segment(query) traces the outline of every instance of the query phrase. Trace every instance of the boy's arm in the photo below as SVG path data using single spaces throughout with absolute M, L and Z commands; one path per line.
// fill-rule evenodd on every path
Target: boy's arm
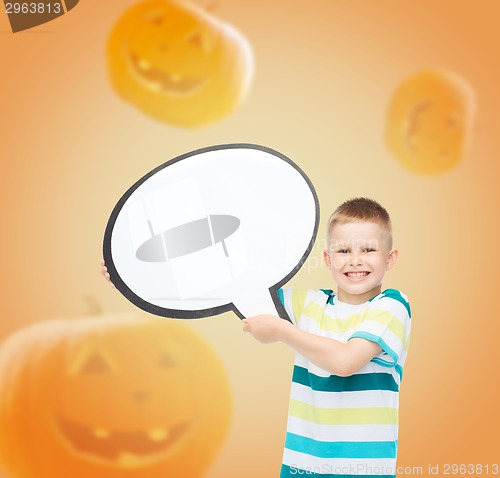
M 318 336 L 299 329 L 289 322 L 271 315 L 262 315 L 243 320 L 244 331 L 250 333 L 258 340 L 264 343 L 280 341 L 287 345 L 316 365 L 332 374 L 345 377 L 354 374 L 382 351 L 381 347 L 377 343 L 361 338 L 353 338 L 345 344 L 334 339 Z

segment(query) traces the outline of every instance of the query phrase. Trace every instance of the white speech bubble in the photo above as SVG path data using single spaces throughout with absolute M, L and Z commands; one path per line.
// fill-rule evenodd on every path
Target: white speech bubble
M 267 313 L 287 318 L 276 291 L 298 271 L 311 251 L 317 232 L 319 220 L 319 203 L 311 182 L 302 170 L 283 154 L 266 147 L 249 144 L 230 144 L 209 147 L 184 154 L 155 168 L 135 183 L 119 200 L 111 215 L 106 228 L 103 247 L 103 256 L 112 281 L 121 293 L 137 306 L 153 314 L 175 318 L 201 318 L 232 310 L 241 318 Z

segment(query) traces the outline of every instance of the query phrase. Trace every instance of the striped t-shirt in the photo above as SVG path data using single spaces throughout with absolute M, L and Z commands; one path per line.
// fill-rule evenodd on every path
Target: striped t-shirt
M 302 475 L 334 478 L 339 475 L 360 478 L 371 476 L 384 477 L 395 477 L 398 436 L 398 419 L 399 391 L 403 369 L 409 345 L 411 315 L 409 303 L 405 295 L 397 290 L 388 289 L 364 303 L 355 305 L 339 301 L 335 293 L 330 290 L 313 290 L 279 289 L 279 295 L 290 318 L 297 327 L 311 333 L 335 339 L 343 343 L 354 337 L 362 338 L 378 343 L 382 349 L 381 353 L 352 376 L 344 377 L 333 375 L 310 362 L 297 352 L 293 371 L 285 446 L 280 478 Z

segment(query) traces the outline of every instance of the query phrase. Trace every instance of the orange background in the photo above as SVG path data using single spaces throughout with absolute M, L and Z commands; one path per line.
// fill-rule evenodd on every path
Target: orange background
M 116 95 L 107 79 L 105 56 L 106 36 L 121 13 L 132 1 L 81 0 L 75 9 L 55 21 L 26 32 L 11 34 L 6 15 L 0 15 L 1 213 L 1 338 L 31 323 L 56 317 L 77 317 L 86 314 L 85 296 L 95 297 L 107 314 L 137 310 L 102 280 L 99 263 L 104 229 L 112 208 L 126 189 L 146 172 L 176 155 L 204 146 L 236 142 L 259 143 L 281 151 L 306 171 L 316 188 L 323 212 L 318 242 L 308 262 L 290 284 L 308 287 L 333 287 L 327 269 L 320 264 L 326 220 L 331 210 L 348 197 L 362 195 L 378 199 L 392 215 L 400 261 L 383 286 L 400 288 L 410 296 L 413 312 L 412 342 L 401 393 L 399 466 L 423 466 L 425 476 L 428 464 L 498 462 L 500 416 L 497 343 L 500 330 L 500 318 L 496 308 L 500 264 L 497 241 L 499 236 L 500 122 L 499 3 L 495 1 L 317 0 L 313 1 L 255 0 L 219 1 L 214 14 L 237 27 L 251 42 L 257 63 L 254 84 L 244 105 L 220 123 L 197 130 L 178 129 L 148 118 Z M 241 332 L 241 324 L 233 314 L 188 323 L 212 344 L 226 365 L 233 389 L 235 411 L 232 431 L 208 478 L 278 476 L 284 436 L 293 353 L 282 345 L 260 345 Z M 478 110 L 471 146 L 464 160 L 453 171 L 434 177 L 418 176 L 404 169 L 389 155 L 383 143 L 384 115 L 393 90 L 407 76 L 429 67 L 445 67 L 464 77 L 476 91 Z

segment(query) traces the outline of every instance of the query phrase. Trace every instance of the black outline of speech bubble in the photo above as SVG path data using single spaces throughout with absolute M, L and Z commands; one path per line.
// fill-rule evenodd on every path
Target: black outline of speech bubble
M 272 286 L 268 290 L 280 317 L 290 320 L 278 296 L 277 291 L 280 287 L 289 281 L 302 266 L 309 255 L 316 239 L 319 226 L 320 208 L 318 199 L 315 189 L 307 175 L 294 162 L 284 155 L 270 148 L 260 145 L 241 143 L 234 143 L 205 147 L 180 155 L 155 168 L 140 179 L 127 190 L 119 200 L 112 211 L 105 230 L 103 245 L 103 257 L 110 276 L 110 280 L 127 299 L 138 307 L 152 314 L 164 317 L 182 319 L 193 319 L 211 317 L 231 310 L 241 319 L 245 318 L 231 301 L 227 304 L 206 309 L 190 310 L 171 309 L 160 307 L 144 300 L 129 289 L 118 273 L 112 259 L 111 244 L 111 238 L 114 226 L 121 209 L 134 191 L 143 183 L 159 171 L 177 162 L 202 153 L 230 149 L 252 149 L 261 151 L 271 154 L 288 163 L 299 172 L 306 182 L 314 198 L 316 212 L 314 230 L 308 247 L 295 267 L 282 279 Z

